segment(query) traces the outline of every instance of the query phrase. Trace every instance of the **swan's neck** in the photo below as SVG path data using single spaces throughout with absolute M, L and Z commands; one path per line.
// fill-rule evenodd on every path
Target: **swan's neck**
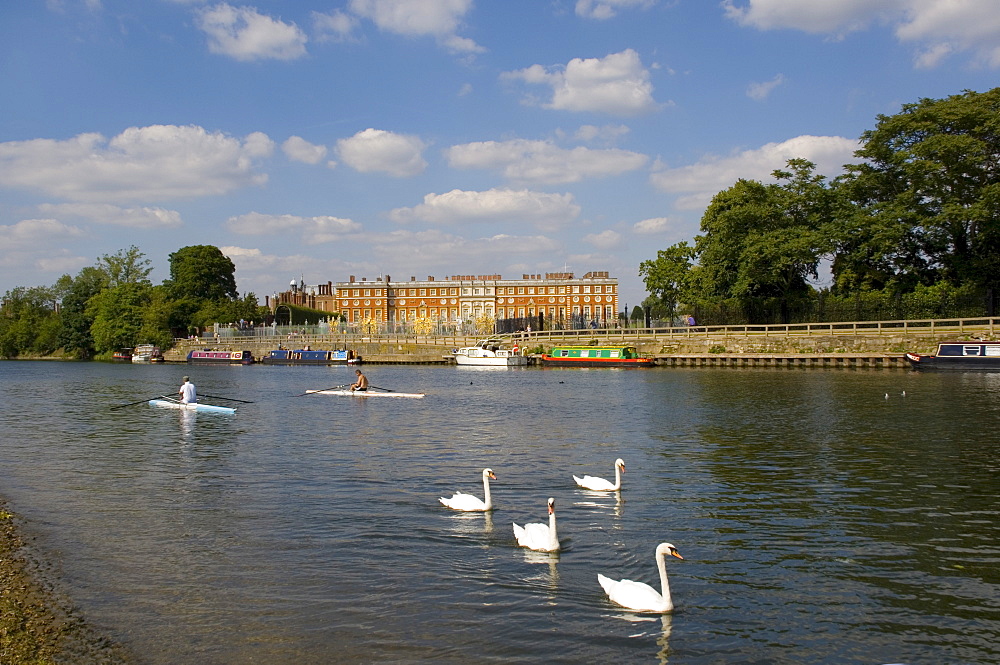
M 489 478 L 489 477 L 485 475 L 483 476 L 484 488 L 484 501 L 488 509 L 492 507 Z
M 554 511 L 549 516 L 549 545 L 551 549 L 558 549 L 559 544 L 556 525 L 556 516 Z
M 666 554 L 660 552 L 657 556 L 657 563 L 661 584 L 661 594 L 667 609 L 669 610 L 673 608 L 666 566 Z
M 615 467 L 615 483 L 613 489 L 618 491 L 621 487 L 621 467 L 617 465 Z

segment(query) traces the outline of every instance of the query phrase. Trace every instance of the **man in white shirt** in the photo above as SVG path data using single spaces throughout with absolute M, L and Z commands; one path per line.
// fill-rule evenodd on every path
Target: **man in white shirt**
M 185 404 L 190 403 L 196 403 L 197 401 L 196 389 L 194 384 L 190 382 L 189 376 L 184 376 L 182 385 L 178 391 L 181 397 L 181 402 Z

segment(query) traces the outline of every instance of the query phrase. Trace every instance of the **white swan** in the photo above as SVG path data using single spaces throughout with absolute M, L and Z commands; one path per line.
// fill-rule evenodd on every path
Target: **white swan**
M 683 559 L 674 546 L 669 543 L 662 543 L 657 546 L 655 554 L 661 582 L 661 589 L 660 593 L 647 584 L 626 579 L 620 580 L 613 580 L 598 573 L 598 580 L 611 601 L 629 609 L 661 613 L 670 612 L 673 608 L 666 568 L 665 558 L 667 554 Z
M 484 501 L 473 495 L 460 492 L 454 493 L 452 497 L 447 499 L 442 496 L 439 500 L 444 506 L 461 511 L 489 511 L 493 509 L 491 497 L 489 480 L 492 479 L 496 480 L 496 477 L 491 469 L 485 468 L 482 473 L 484 488 Z
M 625 470 L 625 462 L 619 457 L 615 462 L 615 484 L 603 478 L 586 475 L 582 478 L 572 475 L 577 484 L 583 488 L 595 491 L 617 491 L 621 489 L 621 475 Z
M 554 506 L 555 502 L 554 498 L 548 498 L 549 524 L 535 523 L 529 523 L 522 527 L 515 523 L 513 525 L 514 534 L 519 546 L 525 547 L 534 550 L 548 552 L 554 552 L 560 549 L 557 532 Z

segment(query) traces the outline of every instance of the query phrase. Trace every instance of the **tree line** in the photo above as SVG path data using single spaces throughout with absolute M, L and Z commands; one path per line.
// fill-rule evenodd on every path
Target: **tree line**
M 94 266 L 85 267 L 74 277 L 63 275 L 54 285 L 45 287 L 17 287 L 5 293 L 0 304 L 0 357 L 47 356 L 60 352 L 69 357 L 84 359 L 109 356 L 116 350 L 147 342 L 168 349 L 175 336 L 184 336 L 216 321 L 261 320 L 267 311 L 259 306 L 256 296 L 251 292 L 240 298 L 236 288 L 234 263 L 216 247 L 208 245 L 184 247 L 169 255 L 170 277 L 157 286 L 150 281 L 151 263 L 135 245 L 101 257 Z
M 699 236 L 659 251 L 656 258 L 642 262 L 639 271 L 651 296 L 643 303 L 665 318 L 681 312 L 698 314 L 699 323 L 784 323 L 822 321 L 994 316 L 1000 279 L 1000 87 L 984 93 L 968 91 L 942 99 L 925 99 L 903 106 L 899 114 L 878 116 L 875 128 L 864 132 L 855 156 L 860 161 L 845 166 L 844 173 L 831 181 L 816 172 L 816 165 L 805 159 L 789 159 L 785 169 L 773 171 L 774 184 L 744 179 L 714 196 L 702 218 Z M 827 285 L 817 288 L 822 270 Z

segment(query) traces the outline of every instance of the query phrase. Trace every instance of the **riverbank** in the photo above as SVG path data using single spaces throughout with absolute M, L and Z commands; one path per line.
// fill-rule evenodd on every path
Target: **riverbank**
M 40 571 L 46 568 L 29 545 L 30 538 L 24 534 L 19 517 L 11 512 L 4 501 L 0 498 L 0 662 L 4 665 L 44 665 L 64 663 L 75 665 L 128 665 L 136 662 L 121 645 L 117 644 L 87 624 L 69 599 L 59 593 Z

